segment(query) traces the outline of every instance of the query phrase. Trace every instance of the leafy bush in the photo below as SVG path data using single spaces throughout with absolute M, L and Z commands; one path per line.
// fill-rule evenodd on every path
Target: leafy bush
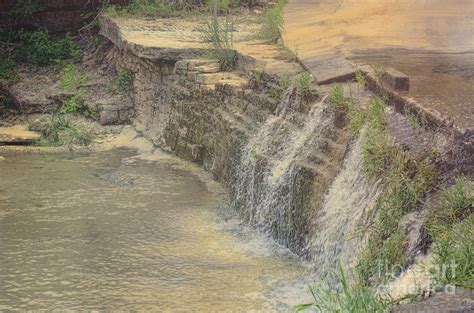
M 22 30 L 15 33 L 12 38 L 15 45 L 14 52 L 15 59 L 37 65 L 44 65 L 57 63 L 61 60 L 68 59 L 72 59 L 76 61 L 81 58 L 81 51 L 69 35 L 55 39 L 53 39 L 47 31 L 39 31 L 31 32 Z
M 115 86 L 118 91 L 122 93 L 125 93 L 129 92 L 132 86 L 133 81 L 134 77 L 134 73 L 131 70 L 127 69 L 120 69 L 117 73 L 115 80 Z
M 301 304 L 296 307 L 297 312 L 312 308 L 316 309 L 320 312 L 335 312 L 373 313 L 388 312 L 394 303 L 384 299 L 380 296 L 373 293 L 369 288 L 349 282 L 349 281 L 341 265 L 337 272 L 333 272 L 340 286 L 334 288 L 327 283 L 321 286 L 310 287 L 310 291 L 314 301 L 311 303 Z
M 16 64 L 12 59 L 6 58 L 8 59 L 0 60 L 0 83 L 2 82 L 8 85 L 14 83 L 19 80 L 19 76 L 16 68 Z
M 208 22 L 203 31 L 203 40 L 209 44 L 209 48 L 207 52 L 208 56 L 217 60 L 220 65 L 221 70 L 233 70 L 237 64 L 237 53 L 233 48 L 233 23 L 228 20 L 227 18 L 221 21 L 218 17 L 216 13 L 214 13 L 210 22 Z

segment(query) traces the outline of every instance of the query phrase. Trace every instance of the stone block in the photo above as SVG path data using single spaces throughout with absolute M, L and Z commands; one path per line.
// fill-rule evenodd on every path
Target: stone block
M 387 86 L 393 90 L 398 91 L 408 91 L 409 89 L 409 77 L 405 74 L 393 68 L 388 68 L 384 73 L 381 78 L 384 85 Z

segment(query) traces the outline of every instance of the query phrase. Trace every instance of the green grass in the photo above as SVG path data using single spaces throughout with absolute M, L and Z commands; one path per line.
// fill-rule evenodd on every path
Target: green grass
M 64 115 L 54 113 L 49 116 L 49 118 L 43 131 L 43 138 L 36 142 L 36 145 L 45 146 L 76 145 L 87 146 L 92 142 L 92 137 L 89 131 L 77 126 L 65 115 Z
M 367 83 L 366 79 L 363 73 L 360 69 L 357 68 L 355 72 L 355 80 L 360 88 L 365 88 L 365 87 Z
M 445 227 L 464 219 L 473 212 L 474 202 L 474 184 L 466 177 L 461 176 L 456 179 L 456 182 L 452 188 L 442 190 L 442 196 L 441 203 L 429 210 L 424 228 L 429 233 L 434 227 Z
M 474 184 L 468 177 L 458 177 L 453 187 L 442 190 L 441 200 L 439 204 L 430 208 L 427 215 L 423 228 L 432 242 L 432 251 L 434 258 L 434 267 L 432 273 L 436 282 L 441 285 L 450 284 L 462 286 L 474 289 Z
M 15 61 L 9 58 L 5 58 L 7 59 L 0 60 L 0 83 L 4 83 L 4 84 L 8 85 L 12 84 L 16 82 L 20 79 L 17 69 Z
M 280 38 L 281 32 L 283 28 L 284 24 L 283 13 L 283 9 L 286 3 L 286 0 L 277 0 L 276 4 L 264 14 L 260 21 L 262 25 L 262 29 L 257 37 L 257 38 L 271 42 L 276 43 Z
M 433 241 L 432 247 L 432 251 L 434 259 L 434 267 L 431 272 L 432 276 L 438 284 L 443 285 L 449 284 L 460 286 L 474 290 L 474 214 L 471 213 L 467 218 L 460 222 L 449 225 L 437 225 L 431 229 L 430 235 Z
M 296 307 L 297 312 L 309 309 L 316 309 L 320 312 L 335 312 L 370 313 L 388 312 L 392 306 L 393 302 L 386 300 L 379 295 L 375 295 L 374 292 L 367 287 L 350 282 L 343 269 L 340 265 L 338 271 L 333 273 L 337 280 L 339 285 L 335 287 L 325 284 L 309 288 L 314 301 L 310 303 L 301 304 Z
M 207 56 L 217 61 L 220 65 L 221 70 L 225 71 L 234 69 L 237 64 L 237 53 L 233 48 L 233 23 L 227 18 L 221 20 L 215 11 L 210 20 L 206 25 L 203 30 L 202 36 L 204 41 L 208 43 Z
M 87 98 L 87 91 L 84 85 L 88 83 L 89 79 L 88 75 L 77 68 L 74 64 L 70 63 L 63 67 L 61 73 L 60 88 L 65 91 L 74 93 L 67 100 L 63 102 L 59 112 L 62 113 L 79 113 L 87 117 L 94 117 L 98 114 L 94 110 L 86 106 L 85 102 Z
M 342 86 L 338 84 L 333 87 L 328 97 L 328 99 L 331 103 L 334 106 L 338 109 L 342 109 L 344 108 L 346 103 L 345 100 L 344 95 L 344 91 Z
M 72 91 L 80 89 L 83 85 L 89 82 L 88 75 L 77 68 L 75 64 L 69 63 L 61 70 L 60 88 L 65 91 Z
M 264 70 L 260 68 L 257 68 L 252 71 L 254 77 L 257 82 L 261 82 L 262 80 L 263 75 L 264 71 Z
M 404 255 L 406 233 L 399 227 L 399 223 L 403 216 L 419 207 L 422 203 L 427 192 L 436 185 L 436 170 L 429 159 L 417 159 L 408 152 L 394 145 L 389 139 L 386 128 L 387 124 L 384 111 L 385 104 L 382 99 L 376 97 L 372 99 L 365 110 L 349 109 L 349 119 L 360 128 L 364 122 L 368 130 L 362 134 L 363 138 L 362 143 L 363 169 L 366 176 L 370 178 L 381 178 L 385 185 L 384 191 L 378 201 L 374 213 L 374 221 L 369 234 L 366 247 L 359 254 L 356 268 L 360 281 L 366 284 L 376 283 L 386 280 L 394 268 L 403 268 L 407 265 Z
M 309 72 L 304 72 L 297 78 L 295 84 L 296 84 L 296 88 L 298 92 L 301 96 L 308 96 L 311 92 L 311 84 L 312 80 L 311 76 Z

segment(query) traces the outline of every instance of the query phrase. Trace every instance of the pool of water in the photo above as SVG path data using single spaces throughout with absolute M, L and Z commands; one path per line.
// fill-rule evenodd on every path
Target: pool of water
M 205 179 L 171 157 L 145 159 L 126 149 L 87 154 L 42 155 L 26 154 L 9 154 L 0 160 L 0 310 L 40 310 L 138 310 L 173 311 L 289 311 L 296 304 L 308 300 L 306 289 L 307 280 L 305 270 L 298 260 L 284 249 L 239 224 L 232 214 L 222 207 L 223 198 L 207 184 Z

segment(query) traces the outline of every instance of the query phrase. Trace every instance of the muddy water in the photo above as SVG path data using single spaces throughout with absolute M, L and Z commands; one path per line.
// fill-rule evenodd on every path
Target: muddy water
M 294 304 L 307 300 L 305 270 L 291 254 L 240 225 L 225 209 L 219 207 L 223 200 L 201 177 L 183 167 L 179 161 L 168 158 L 146 160 L 125 149 L 84 155 L 6 155 L 0 162 L 0 310 L 33 310 L 37 309 L 195 311 L 289 311 Z

